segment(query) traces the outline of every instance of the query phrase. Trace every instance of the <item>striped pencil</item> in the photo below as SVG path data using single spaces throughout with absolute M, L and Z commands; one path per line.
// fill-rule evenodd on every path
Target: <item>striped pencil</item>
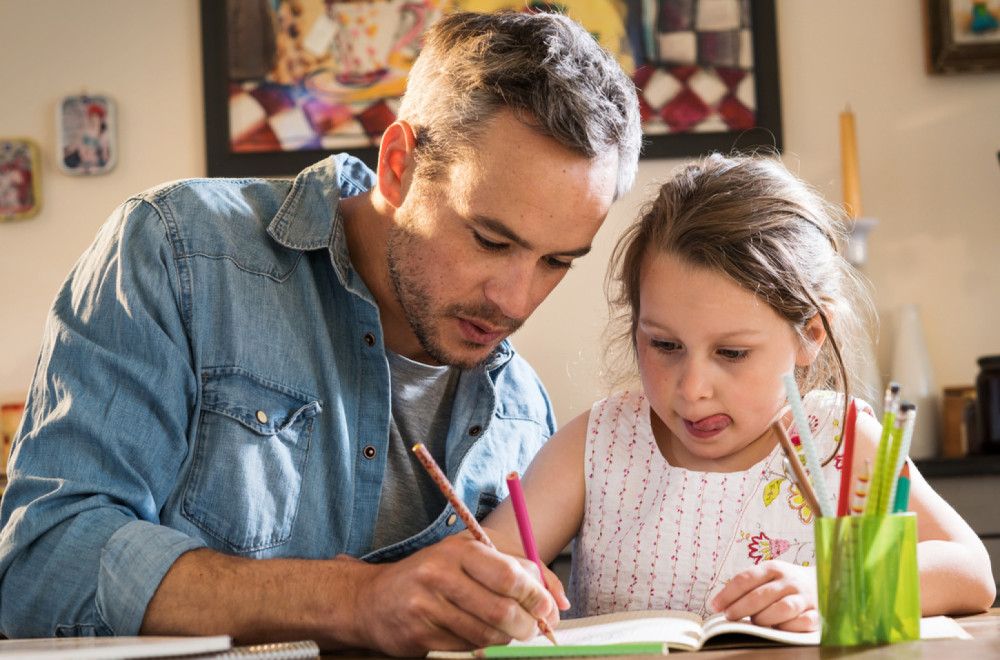
M 495 546 L 464 503 L 457 495 L 452 485 L 445 474 L 422 443 L 413 446 L 413 450 L 422 464 L 476 540 L 495 550 Z M 540 630 L 553 644 L 558 644 L 551 629 L 545 621 L 539 618 L 537 622 Z

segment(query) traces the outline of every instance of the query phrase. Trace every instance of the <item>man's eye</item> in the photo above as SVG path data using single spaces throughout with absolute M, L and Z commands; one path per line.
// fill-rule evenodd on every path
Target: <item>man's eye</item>
M 507 244 L 494 242 L 487 239 L 478 233 L 474 233 L 475 239 L 480 245 L 483 248 L 490 251 L 497 251 L 505 248 Z
M 550 268 L 557 269 L 562 269 L 567 270 L 573 268 L 573 261 L 566 261 L 552 257 L 545 258 L 547 264 Z

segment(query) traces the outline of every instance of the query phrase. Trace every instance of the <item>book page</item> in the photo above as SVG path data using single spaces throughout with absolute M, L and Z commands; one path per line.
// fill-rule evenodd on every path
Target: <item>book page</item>
M 564 620 L 555 628 L 554 634 L 559 644 L 576 646 L 644 642 L 666 643 L 673 647 L 694 650 L 701 644 L 701 619 L 697 615 L 687 612 L 653 611 L 635 611 Z M 512 641 L 509 646 L 548 646 L 552 644 L 543 635 L 528 641 Z
M 783 631 L 750 623 L 748 618 L 738 621 L 727 621 L 721 613 L 706 619 L 703 628 L 705 640 L 728 634 L 742 634 L 790 645 L 818 645 L 820 641 L 820 631 L 801 633 Z M 937 639 L 968 639 L 972 637 L 953 619 L 945 616 L 923 617 L 920 623 L 920 636 L 922 640 Z
M 748 618 L 736 621 L 728 621 L 723 613 L 719 613 L 705 620 L 703 627 L 705 641 L 715 637 L 726 634 L 734 634 L 747 635 L 775 642 L 793 645 L 818 645 L 820 641 L 820 631 L 805 633 L 784 631 L 751 623 Z
M 958 622 L 951 618 L 946 616 L 922 617 L 920 624 L 920 635 L 922 640 L 937 639 L 973 639 L 972 635 L 967 632 Z

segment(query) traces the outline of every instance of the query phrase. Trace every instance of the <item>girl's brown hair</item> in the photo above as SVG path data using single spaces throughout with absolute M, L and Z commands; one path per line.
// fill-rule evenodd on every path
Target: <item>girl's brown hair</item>
M 657 194 L 643 209 L 640 217 L 620 238 L 614 250 L 606 281 L 612 320 L 611 331 L 618 347 L 627 347 L 629 360 L 621 360 L 621 350 L 611 358 L 619 364 L 635 365 L 640 269 L 647 254 L 668 254 L 687 264 L 723 274 L 768 304 L 794 328 L 801 341 L 806 343 L 805 326 L 818 314 L 827 334 L 816 359 L 808 367 L 797 367 L 795 375 L 800 391 L 831 389 L 846 393 L 845 403 L 854 392 L 869 400 L 878 393 L 867 391 L 860 375 L 869 340 L 869 326 L 876 318 L 864 278 L 843 258 L 847 221 L 842 211 L 830 204 L 803 181 L 790 173 L 776 158 L 768 156 L 726 156 L 714 154 L 678 169 L 659 189 Z

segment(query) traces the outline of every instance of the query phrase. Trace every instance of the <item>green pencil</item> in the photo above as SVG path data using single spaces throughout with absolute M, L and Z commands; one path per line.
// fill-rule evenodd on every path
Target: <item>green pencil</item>
M 658 642 L 639 643 L 630 643 L 588 645 L 530 646 L 513 646 L 507 645 L 486 647 L 473 652 L 476 658 L 544 658 L 600 656 L 645 655 L 664 655 L 668 653 L 668 648 L 666 644 Z
M 865 515 L 876 515 L 882 500 L 883 475 L 889 449 L 892 442 L 892 431 L 895 424 L 895 416 L 898 411 L 900 386 L 897 382 L 891 382 L 885 393 L 881 439 L 878 445 L 866 504 Z
M 908 504 L 910 485 L 910 475 L 909 462 L 904 464 L 897 481 L 897 488 L 895 494 L 895 499 L 893 507 L 893 513 L 905 513 L 908 509 Z

